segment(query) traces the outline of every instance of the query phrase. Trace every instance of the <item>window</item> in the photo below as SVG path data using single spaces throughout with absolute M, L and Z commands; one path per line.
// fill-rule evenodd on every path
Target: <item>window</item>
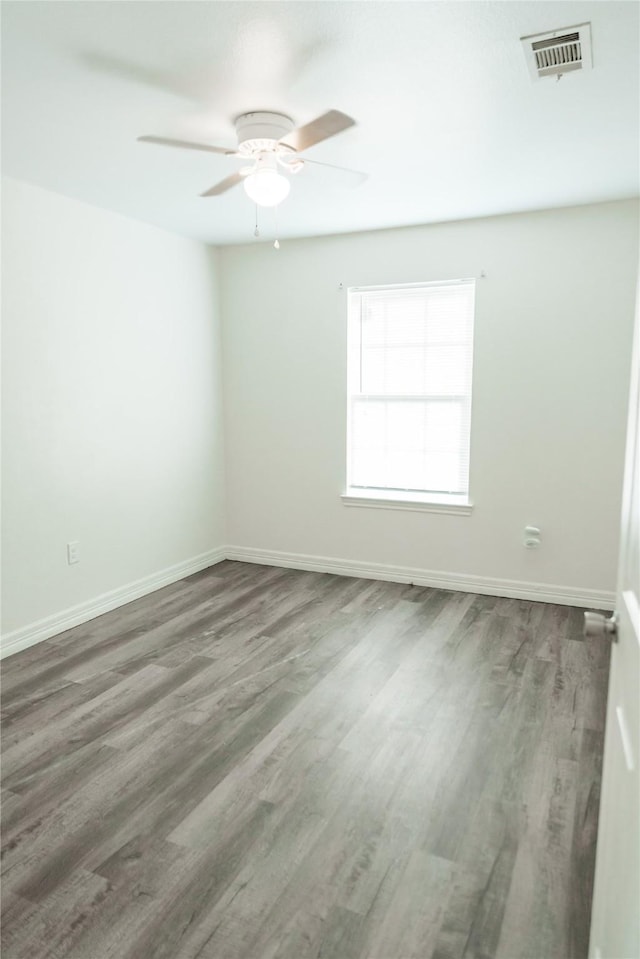
M 348 304 L 348 414 L 347 491 L 343 498 L 347 505 L 394 505 L 405 509 L 430 504 L 435 508 L 469 512 L 469 460 L 473 331 L 475 280 L 464 280 L 397 286 L 350 289 Z

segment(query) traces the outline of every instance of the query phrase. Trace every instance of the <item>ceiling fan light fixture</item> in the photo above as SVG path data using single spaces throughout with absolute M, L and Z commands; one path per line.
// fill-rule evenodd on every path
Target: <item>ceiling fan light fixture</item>
M 246 193 L 258 206 L 267 207 L 276 206 L 286 198 L 290 191 L 290 183 L 287 177 L 270 168 L 260 168 L 255 172 L 250 174 L 244 180 L 244 188 Z
M 353 119 L 337 110 L 330 110 L 300 127 L 294 128 L 293 120 L 285 115 L 269 112 L 254 112 L 238 116 L 235 122 L 238 145 L 237 150 L 215 145 L 149 135 L 141 136 L 139 140 L 164 146 L 195 150 L 237 158 L 249 162 L 201 194 L 202 197 L 217 197 L 244 182 L 245 194 L 260 207 L 277 207 L 290 193 L 290 177 L 300 172 L 308 162 L 356 176 L 360 182 L 367 177 L 363 174 L 300 157 L 299 153 L 342 132 L 355 124 Z M 286 168 L 285 176 L 279 168 Z

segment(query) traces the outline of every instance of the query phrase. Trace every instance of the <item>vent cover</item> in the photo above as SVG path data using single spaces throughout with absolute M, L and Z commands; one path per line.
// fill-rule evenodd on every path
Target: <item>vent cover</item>
M 559 76 L 565 73 L 592 68 L 591 49 L 591 33 L 590 22 L 550 32 L 524 37 L 521 40 L 531 75 L 534 80 L 552 76 Z

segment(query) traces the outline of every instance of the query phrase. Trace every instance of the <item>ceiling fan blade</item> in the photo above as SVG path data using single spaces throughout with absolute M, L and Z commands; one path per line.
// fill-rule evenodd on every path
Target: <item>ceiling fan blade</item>
M 331 110 L 307 124 L 292 131 L 279 141 L 299 152 L 305 150 L 314 145 L 345 130 L 355 124 L 355 120 L 337 110 Z
M 335 165 L 299 157 L 294 157 L 288 162 L 286 157 L 282 159 L 285 166 L 299 164 L 306 166 L 307 164 L 332 169 L 342 174 L 346 174 L 352 181 L 352 186 L 357 186 L 363 183 L 367 180 L 369 175 L 364 172 Z
M 244 175 L 239 172 L 237 172 L 230 175 L 199 196 L 204 197 L 208 197 L 221 195 L 239 183 L 244 179 Z
M 170 147 L 188 149 L 227 155 L 236 155 L 236 151 L 225 148 L 209 145 L 174 139 L 152 136 L 142 136 L 137 138 L 139 142 L 145 142 Z

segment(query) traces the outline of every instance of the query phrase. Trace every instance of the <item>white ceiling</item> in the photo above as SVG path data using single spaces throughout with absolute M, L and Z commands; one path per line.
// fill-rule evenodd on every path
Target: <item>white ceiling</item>
M 247 111 L 268 110 L 289 114 L 298 126 L 333 108 L 354 116 L 358 125 L 308 150 L 308 158 L 368 171 L 368 181 L 351 190 L 329 171 L 308 167 L 293 179 L 291 193 L 278 212 L 279 237 L 307 236 L 453 219 L 629 197 L 639 193 L 639 10 L 636 2 L 526 2 L 375 2 L 215 2 L 82 2 L 46 2 L 2 2 L 3 173 L 184 235 L 217 244 L 244 242 L 253 238 L 255 209 L 240 186 L 219 198 L 201 199 L 198 194 L 238 168 L 234 159 L 137 143 L 139 134 L 152 134 L 235 146 L 234 118 Z M 533 83 L 518 38 L 585 22 L 592 22 L 593 70 Z M 263 236 L 275 234 L 274 211 L 261 211 Z

